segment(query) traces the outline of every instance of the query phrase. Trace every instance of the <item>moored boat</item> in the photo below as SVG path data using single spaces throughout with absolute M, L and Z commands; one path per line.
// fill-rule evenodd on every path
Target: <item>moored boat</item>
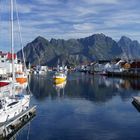
M 54 84 L 57 90 L 59 87 L 59 89 L 63 89 L 66 85 L 66 81 L 64 81 L 60 83 L 56 83 Z
M 20 114 L 20 113 L 28 108 L 30 99 L 30 95 L 25 95 L 25 93 L 24 92 L 18 93 L 21 91 L 16 92 L 16 86 L 18 86 L 20 82 L 21 83 L 27 81 L 27 77 L 26 73 L 22 72 L 18 73 L 17 72 L 15 76 L 15 68 L 14 51 L 14 34 L 13 30 L 14 12 L 14 0 L 11 0 L 10 9 L 11 7 L 11 18 L 10 16 L 11 22 L 11 53 L 12 71 L 12 80 L 8 79 L 1 80 L 1 84 L 4 85 L 10 84 L 8 85 L 12 87 L 9 89 L 3 89 L 3 91 L 0 91 L 1 96 L 0 99 L 0 123 L 2 123 L 8 121 L 9 119 L 13 119 L 13 117 L 14 117 Z M 17 80 L 19 83 L 17 84 L 15 81 Z M 20 86 L 19 89 L 22 89 Z M 12 82 L 11 83 L 11 84 L 8 83 Z
M 30 99 L 29 95 L 21 95 L 23 96 L 16 95 L 18 96 L 11 97 L 1 98 L 0 101 L 0 123 L 6 122 L 7 121 L 14 117 L 20 113 L 25 110 L 29 107 L 29 103 Z
M 3 79 L 5 80 L 0 80 L 0 87 L 2 87 L 7 85 L 11 82 L 8 80 L 7 80 Z
M 53 77 L 54 83 L 60 83 L 66 81 L 67 77 L 65 73 L 61 72 L 56 72 L 54 76 Z
M 16 81 L 22 84 L 23 83 L 27 82 L 27 78 L 28 78 L 26 73 L 22 72 L 17 72 L 16 75 Z

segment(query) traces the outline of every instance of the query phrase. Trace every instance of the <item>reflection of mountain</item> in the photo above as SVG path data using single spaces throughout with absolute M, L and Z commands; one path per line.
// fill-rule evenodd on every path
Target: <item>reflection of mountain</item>
M 33 94 L 35 98 L 40 100 L 44 99 L 44 98 L 49 96 L 53 97 L 57 96 L 55 94 L 55 89 L 53 87 L 53 82 L 49 80 L 53 78 L 49 75 L 47 75 L 47 79 L 45 76 L 35 75 L 36 76 L 32 76 L 30 81 L 30 85 L 31 91 Z
M 119 96 L 123 99 L 130 97 L 134 94 L 133 93 L 131 85 L 134 85 L 135 81 L 130 81 L 128 80 L 130 84 L 130 89 L 128 82 L 126 85 L 126 80 L 121 79 L 105 78 L 101 76 L 95 76 L 78 73 L 72 73 L 74 74 L 70 74 L 69 77 L 67 84 L 65 88 L 65 97 L 68 98 L 82 98 L 88 100 L 90 100 L 96 102 L 106 102 L 111 99 L 115 96 Z M 46 97 L 57 98 L 56 91 L 53 85 L 53 81 L 50 81 L 49 75 L 48 73 L 47 77 L 37 79 L 37 77 L 32 77 L 31 84 L 31 88 L 32 92 L 37 99 L 42 99 Z M 58 89 L 62 86 L 56 88 L 58 88 Z M 134 86 L 132 87 L 137 87 L 135 86 Z

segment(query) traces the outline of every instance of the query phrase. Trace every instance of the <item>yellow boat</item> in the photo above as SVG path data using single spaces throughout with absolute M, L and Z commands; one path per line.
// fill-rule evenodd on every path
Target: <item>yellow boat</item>
M 66 81 L 67 76 L 65 76 L 67 75 L 61 72 L 56 72 L 54 76 L 53 77 L 54 83 L 58 84 L 63 82 Z
M 65 87 L 66 83 L 66 81 L 64 81 L 60 83 L 56 83 L 54 84 L 56 88 L 63 89 Z

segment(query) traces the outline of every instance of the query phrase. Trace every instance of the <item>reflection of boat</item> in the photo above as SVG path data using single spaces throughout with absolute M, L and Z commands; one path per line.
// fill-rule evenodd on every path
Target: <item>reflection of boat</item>
M 60 83 L 55 83 L 54 85 L 57 92 L 58 96 L 60 96 L 60 91 L 62 88 L 63 92 L 63 96 L 64 94 L 64 89 L 66 85 L 66 81 L 64 81 Z
M 54 76 L 53 75 L 54 83 L 57 83 L 58 84 L 63 82 L 66 81 L 67 76 L 66 75 L 65 73 L 61 72 L 56 72 Z
M 24 72 L 17 72 L 16 75 L 16 81 L 22 84 L 22 83 L 27 82 L 27 78 L 28 78 L 26 73 Z

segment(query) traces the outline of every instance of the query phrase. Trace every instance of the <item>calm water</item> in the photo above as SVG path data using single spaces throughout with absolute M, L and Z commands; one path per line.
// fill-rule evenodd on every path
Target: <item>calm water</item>
M 17 136 L 17 140 L 76 140 L 131 140 L 140 139 L 140 114 L 137 109 L 133 106 L 132 101 L 132 97 L 140 94 L 140 81 L 127 79 L 128 80 L 119 79 L 115 79 L 79 73 L 70 73 L 68 77 L 67 83 L 60 85 L 53 85 L 52 74 L 49 74 L 45 76 L 32 76 L 31 78 L 30 87 L 33 94 L 31 101 L 31 105 L 37 105 L 37 114 L 35 118 L 19 132 Z

